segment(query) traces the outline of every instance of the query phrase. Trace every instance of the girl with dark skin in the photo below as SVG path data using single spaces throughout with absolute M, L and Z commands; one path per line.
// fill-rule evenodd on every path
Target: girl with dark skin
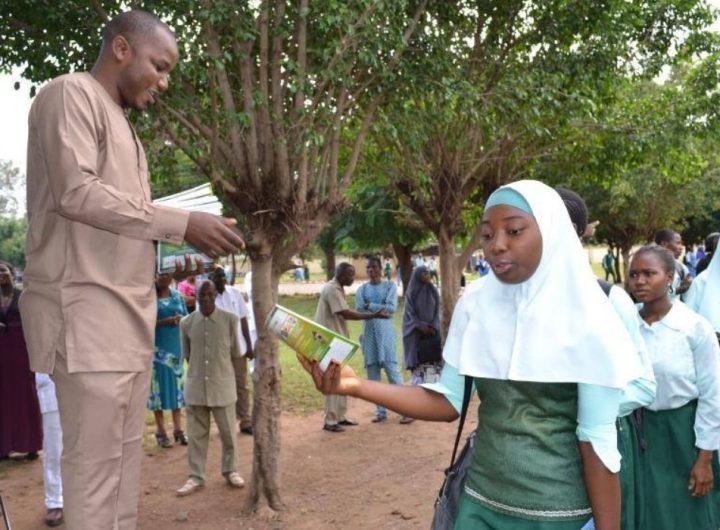
M 538 270 L 544 253 L 544 233 L 533 215 L 507 204 L 499 203 L 486 208 L 483 220 L 482 248 L 496 279 L 503 285 L 519 285 L 529 281 Z M 317 365 L 298 355 L 299 360 L 311 375 L 317 388 L 323 393 L 349 395 L 385 406 L 400 414 L 429 421 L 455 421 L 458 417 L 458 408 L 446 395 L 421 386 L 400 386 L 371 381 L 358 377 L 350 367 L 333 364 L 323 373 Z M 609 470 L 596 452 L 593 443 L 576 439 L 578 457 L 568 457 L 567 462 L 579 462 L 582 469 L 578 472 L 583 478 L 596 529 L 601 530 L 618 530 L 620 526 L 620 493 L 617 473 Z M 583 520 L 581 515 L 564 521 L 534 521 L 511 516 L 498 528 L 581 528 L 590 516 Z M 579 246 L 568 217 L 560 220 L 568 225 L 560 228 L 554 223 L 546 223 L 562 231 L 564 240 L 575 239 L 573 244 Z M 470 285 L 464 297 L 476 299 L 489 288 L 484 285 Z M 456 308 L 446 346 L 452 341 L 455 321 L 465 318 Z M 592 273 L 587 274 L 587 284 L 595 289 Z M 599 289 L 596 294 L 599 303 L 607 303 Z M 615 415 L 611 412 L 610 424 L 613 432 Z M 529 191 L 535 191 L 540 183 L 533 183 Z M 481 385 L 490 380 L 476 379 L 476 384 Z M 559 207 L 566 214 L 559 197 L 556 197 Z M 519 386 L 532 386 L 520 381 Z M 497 514 L 488 516 L 494 518 Z
M 631 291 L 642 306 L 639 313 L 646 325 L 641 328 L 654 366 L 658 387 L 656 400 L 644 412 L 647 447 L 642 459 L 645 477 L 652 481 L 646 489 L 646 527 L 661 530 L 676 528 L 681 524 L 689 528 L 706 528 L 705 524 L 713 518 L 714 509 L 708 499 L 702 499 L 713 489 L 714 475 L 713 467 L 717 468 L 716 445 L 720 436 L 720 415 L 716 412 L 720 401 L 718 349 L 714 333 L 709 323 L 680 302 L 670 300 L 669 291 L 675 272 L 674 256 L 667 250 L 654 244 L 638 250 L 631 261 L 628 284 Z M 677 495 L 682 482 L 686 482 L 687 495 Z M 672 498 L 672 514 L 667 509 L 665 503 Z M 669 445 L 662 445 L 660 437 Z M 710 526 L 717 528 L 717 521 Z M 681 420 L 675 419 L 682 413 Z

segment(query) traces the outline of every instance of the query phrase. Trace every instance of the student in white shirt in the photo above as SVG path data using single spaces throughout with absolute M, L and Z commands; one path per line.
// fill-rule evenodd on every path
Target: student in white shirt
M 247 382 L 248 360 L 254 359 L 253 344 L 250 334 L 248 322 L 249 311 L 242 293 L 233 286 L 227 286 L 226 273 L 220 266 L 213 271 L 210 278 L 215 286 L 217 293 L 215 303 L 216 307 L 237 315 L 239 319 L 238 338 L 242 357 L 233 359 L 235 371 L 237 396 L 236 409 L 236 414 L 240 424 L 240 432 L 249 435 L 253 434 L 252 420 L 250 410 L 250 396 Z
M 677 300 L 671 302 L 669 294 L 675 272 L 675 259 L 669 251 L 656 244 L 639 249 L 632 260 L 629 272 L 629 287 L 641 305 L 640 314 L 644 322 L 641 329 L 653 366 L 657 387 L 655 401 L 644 410 L 643 421 L 646 449 L 641 459 L 645 504 L 644 516 L 641 527 L 655 530 L 700 529 L 717 529 L 719 524 L 714 495 L 708 495 L 712 491 L 714 477 L 718 475 L 717 451 L 720 446 L 720 351 L 714 331 L 708 321 Z

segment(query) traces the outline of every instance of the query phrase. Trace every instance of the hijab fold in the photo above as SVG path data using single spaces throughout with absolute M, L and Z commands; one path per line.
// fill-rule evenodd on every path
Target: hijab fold
M 530 278 L 519 284 L 504 284 L 491 272 L 480 287 L 469 292 L 463 305 L 470 315 L 458 347 L 445 348 L 445 359 L 464 375 L 497 379 L 555 383 L 582 383 L 621 388 L 641 374 L 641 368 L 632 339 L 597 282 L 560 196 L 550 187 L 537 181 L 524 180 L 504 186 L 518 192 L 528 203 L 542 235 L 542 255 L 538 267 Z

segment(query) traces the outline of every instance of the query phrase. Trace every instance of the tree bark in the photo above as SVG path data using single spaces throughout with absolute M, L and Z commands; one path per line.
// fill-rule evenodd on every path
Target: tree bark
M 627 285 L 627 273 L 629 269 L 630 259 L 630 255 L 631 245 L 623 245 L 619 247 L 619 251 L 622 256 L 622 263 L 623 273 L 621 277 L 619 269 L 617 278 L 622 278 L 623 285 Z M 619 264 L 619 260 L 616 260 L 616 264 Z M 619 265 L 616 266 L 619 268 Z
M 392 246 L 401 274 L 401 279 L 403 287 L 403 296 L 407 291 L 407 287 L 409 283 L 412 272 L 413 265 L 412 264 L 412 253 L 413 249 L 412 246 L 404 245 L 393 243 Z
M 437 235 L 440 266 L 439 274 L 441 287 L 440 291 L 441 299 L 441 313 L 440 311 L 442 334 L 443 338 L 446 338 L 454 308 L 459 297 L 460 283 L 460 275 L 463 267 L 463 263 L 459 263 L 455 255 L 455 234 L 442 227 Z
M 329 282 L 334 277 L 336 265 L 336 258 L 335 249 L 332 247 L 323 248 L 326 264 L 326 278 Z
M 269 253 L 252 258 L 252 277 L 253 307 L 258 337 L 255 350 L 255 370 L 253 374 L 254 400 L 252 416 L 254 432 L 253 447 L 253 465 L 252 478 L 246 502 L 246 510 L 257 510 L 261 496 L 267 499 L 269 508 L 278 511 L 282 509 L 279 480 L 280 450 L 279 421 L 281 408 L 280 397 L 280 370 L 278 352 L 278 340 L 263 324 L 277 300 L 279 275 L 274 269 L 272 256 Z

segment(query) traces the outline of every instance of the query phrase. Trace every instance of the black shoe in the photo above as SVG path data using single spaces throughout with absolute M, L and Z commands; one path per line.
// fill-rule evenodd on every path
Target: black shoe
M 338 422 L 339 425 L 344 426 L 357 426 L 358 424 L 359 423 L 355 421 L 346 418 Z
M 25 459 L 29 461 L 37 460 L 39 457 L 38 452 L 30 452 L 26 454 Z
M 248 427 L 243 427 L 240 429 L 240 433 L 247 435 L 252 436 L 254 435 L 254 431 L 252 426 L 246 426 Z
M 329 424 L 324 424 L 323 429 L 324 430 L 330 432 L 338 433 L 340 432 L 344 432 L 344 430 L 340 425 L 336 424 L 331 425 Z
M 168 437 L 165 433 L 156 433 L 155 435 L 157 442 L 158 445 L 162 448 L 169 448 L 173 447 L 173 443 Z
M 45 518 L 45 524 L 50 527 L 56 527 L 61 525 L 64 523 L 63 514 L 63 508 L 51 508 L 53 509 L 48 509 Z
M 187 435 L 181 430 L 175 430 L 173 433 L 174 440 L 184 446 L 187 446 L 189 442 Z

